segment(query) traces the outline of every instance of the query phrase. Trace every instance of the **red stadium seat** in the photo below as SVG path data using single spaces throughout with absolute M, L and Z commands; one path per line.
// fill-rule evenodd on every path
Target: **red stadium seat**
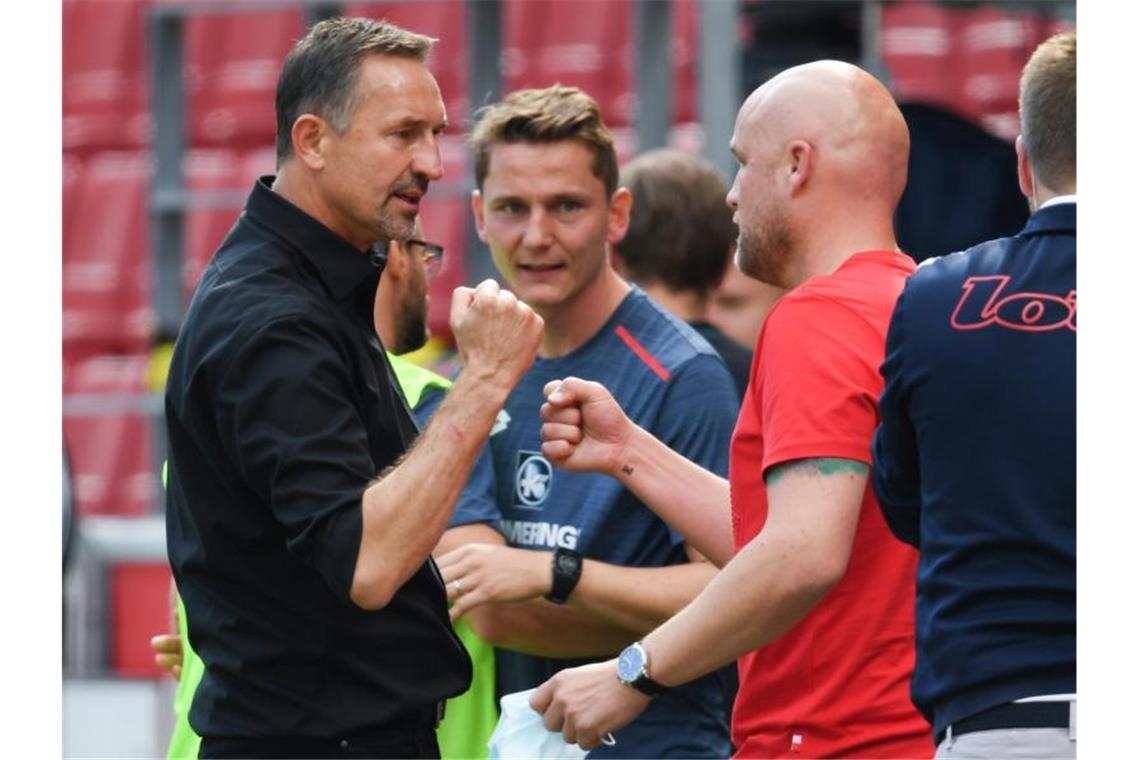
M 502 66 L 504 94 L 521 88 L 544 87 L 557 83 L 580 87 L 598 101 L 604 121 L 611 127 L 632 124 L 635 92 L 632 11 L 629 0 L 584 0 L 574 3 L 551 0 L 510 0 L 504 4 Z
M 900 2 L 886 4 L 883 9 L 882 54 L 896 97 L 902 101 L 927 103 L 949 109 L 1012 142 L 1018 132 L 1017 100 L 1021 70 L 1037 45 L 1051 35 L 1068 27 L 1052 17 L 1030 10 L 1012 12 L 995 6 L 959 7 L 929 2 Z
M 955 36 L 954 12 L 942 5 L 928 2 L 887 3 L 883 8 L 881 41 L 883 62 L 890 75 L 891 85 L 897 99 L 908 102 L 918 102 L 950 108 L 958 107 L 954 50 Z
M 79 356 L 65 354 L 63 375 L 64 407 L 63 433 L 71 455 L 77 512 L 81 515 L 141 515 L 151 512 L 157 496 L 157 486 L 153 461 L 152 421 L 143 405 L 147 388 L 148 359 L 146 355 L 115 355 Z
M 194 14 L 187 17 L 185 51 L 186 57 L 185 72 L 189 125 L 189 144 L 193 146 L 250 146 L 272 144 L 276 134 L 274 102 L 276 86 L 283 60 L 295 41 L 304 34 L 304 17 L 300 8 L 281 10 L 240 13 Z
M 111 626 L 110 639 L 111 669 L 116 675 L 124 677 L 162 677 L 165 672 L 156 665 L 149 643 L 152 636 L 171 630 L 172 619 L 170 607 L 171 572 L 168 563 L 132 563 L 113 564 L 108 571 L 110 615 Z
M 154 329 L 147 192 L 151 173 L 150 155 L 142 151 L 108 151 L 82 159 L 73 154 L 65 156 L 62 277 L 63 293 L 63 344 L 93 346 L 105 352 L 140 352 L 149 345 Z
M 184 158 L 183 165 L 186 186 L 191 192 L 212 193 L 217 200 L 208 205 L 192 207 L 186 211 L 183 271 L 184 296 L 188 299 L 209 260 L 236 220 L 241 206 L 238 154 L 235 150 L 202 148 L 188 151 Z M 221 204 L 222 196 L 230 193 L 235 197 L 231 205 Z
M 137 148 L 146 145 L 149 139 L 150 119 L 148 100 L 149 86 L 145 25 L 147 3 L 142 0 L 63 0 L 62 87 L 62 130 L 64 150 L 83 150 Z
M 468 83 L 467 10 L 466 3 L 459 0 L 419 0 L 415 2 L 346 3 L 343 11 L 346 16 L 358 16 L 386 20 L 396 25 L 437 39 L 428 62 L 429 67 L 438 82 L 452 124 L 461 125 L 468 111 Z
M 1014 140 L 1019 131 L 1018 108 L 1019 82 L 1022 68 L 1036 47 L 1049 36 L 1058 31 L 1056 22 L 1049 17 L 1029 11 L 1009 12 L 992 6 L 961 10 L 958 31 L 957 56 L 960 63 L 961 76 L 959 98 L 975 120 L 993 133 L 1010 141 Z
M 186 211 L 183 275 L 185 295 L 188 299 L 209 260 L 237 220 L 255 180 L 262 175 L 273 174 L 275 170 L 274 148 L 270 146 L 246 151 L 201 148 L 188 151 L 184 159 L 183 168 L 187 188 L 194 193 L 206 194 L 206 200 L 199 200 Z

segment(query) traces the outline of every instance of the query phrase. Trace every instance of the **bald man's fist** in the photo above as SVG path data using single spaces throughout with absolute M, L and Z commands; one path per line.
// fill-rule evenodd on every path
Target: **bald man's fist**
M 573 377 L 549 382 L 544 388 L 545 402 L 541 408 L 542 426 L 542 453 L 550 461 L 566 469 L 577 471 L 597 471 L 617 477 L 621 470 L 628 444 L 635 427 L 606 388 L 598 383 Z

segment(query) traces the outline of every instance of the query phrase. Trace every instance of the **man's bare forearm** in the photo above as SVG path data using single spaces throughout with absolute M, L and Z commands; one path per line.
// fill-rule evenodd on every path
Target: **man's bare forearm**
M 486 376 L 464 370 L 428 426 L 405 457 L 368 487 L 363 495 L 363 533 L 353 581 L 353 600 L 360 606 L 373 609 L 383 607 L 395 592 L 423 563 L 442 535 L 475 460 L 486 441 L 495 418 L 510 390 L 492 375 Z
M 620 453 L 612 473 L 644 503 L 691 545 L 718 567 L 728 562 L 733 554 L 733 546 L 728 481 L 690 461 L 641 428 L 636 428 L 629 442 Z
M 770 537 L 765 542 L 754 541 L 743 549 L 690 605 L 643 640 L 643 645 L 650 654 L 654 678 L 668 685 L 685 683 L 731 662 L 743 654 L 770 642 L 788 630 L 806 615 L 826 592 L 826 588 L 790 583 L 780 558 L 787 557 L 791 547 Z
M 690 606 L 645 638 L 643 643 L 653 664 L 652 676 L 668 686 L 690 681 L 774 640 L 802 620 L 846 572 L 866 483 L 866 466 L 845 460 L 818 459 L 793 461 L 770 469 L 766 477 L 770 509 L 765 527 L 724 568 Z

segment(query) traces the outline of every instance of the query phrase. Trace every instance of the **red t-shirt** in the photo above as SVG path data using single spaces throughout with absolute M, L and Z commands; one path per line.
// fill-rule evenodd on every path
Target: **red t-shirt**
M 740 685 L 733 716 L 733 737 L 740 757 L 932 757 L 934 749 L 929 726 L 909 700 L 909 680 L 914 664 L 914 607 L 917 552 L 890 534 L 868 480 L 846 574 L 807 617 L 781 638 L 739 659 Z M 870 251 L 853 254 L 831 275 L 814 277 L 781 298 L 770 312 L 758 341 L 749 386 L 732 440 L 730 474 L 733 531 L 737 552 L 760 532 L 769 511 L 763 473 L 771 465 L 802 458 L 845 458 L 871 464 L 871 437 L 878 421 L 877 403 L 883 384 L 878 369 L 884 358 L 886 333 L 893 306 L 915 263 L 898 252 Z

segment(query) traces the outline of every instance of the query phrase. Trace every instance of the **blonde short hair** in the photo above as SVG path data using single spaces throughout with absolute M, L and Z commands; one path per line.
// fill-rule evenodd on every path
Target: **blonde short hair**
M 1038 179 L 1048 187 L 1054 189 L 1075 183 L 1076 176 L 1076 33 L 1068 32 L 1053 36 L 1038 47 L 1024 68 L 1021 80 L 1019 100 L 1022 138 L 1030 165 Z

